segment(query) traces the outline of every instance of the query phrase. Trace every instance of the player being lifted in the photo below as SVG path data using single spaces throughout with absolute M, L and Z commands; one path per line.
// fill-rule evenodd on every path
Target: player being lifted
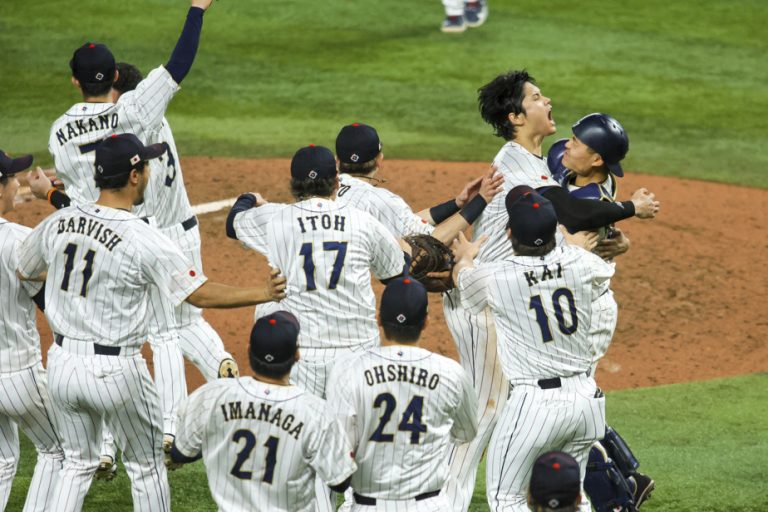
M 388 283 L 381 299 L 379 322 L 385 335 L 381 345 L 341 361 L 333 368 L 328 389 L 328 406 L 344 423 L 353 446 L 358 469 L 351 478 L 355 504 L 351 510 L 395 510 L 444 511 L 450 508 L 442 489 L 448 476 L 448 468 L 445 463 L 449 447 L 453 442 L 466 443 L 474 437 L 477 425 L 476 414 L 477 403 L 471 380 L 457 362 L 419 347 L 419 339 L 428 322 L 428 296 L 423 284 L 409 278 L 399 278 Z
M 199 307 L 241 307 L 283 298 L 285 281 L 274 274 L 266 286 L 239 289 L 208 281 L 203 274 L 167 237 L 128 211 L 142 202 L 150 171 L 147 161 L 161 156 L 166 149 L 161 145 L 144 146 L 133 134 L 111 136 L 96 148 L 96 182 L 101 191 L 96 203 L 60 209 L 38 225 L 20 246 L 17 273 L 21 279 L 46 281 L 45 314 L 56 337 L 48 356 L 49 390 L 65 455 L 51 509 L 60 512 L 80 510 L 97 467 L 103 421 L 114 435 L 132 484 L 135 511 L 170 511 L 170 497 L 164 460 L 160 402 L 141 352 L 148 330 L 146 319 L 149 287 L 155 284 L 173 306 L 186 300 Z
M 176 462 L 191 462 L 202 457 L 207 471 L 210 490 L 219 510 L 259 510 L 279 512 L 306 512 L 315 510 L 313 486 L 316 474 L 334 490 L 341 492 L 348 486 L 350 476 L 356 469 L 349 442 L 339 422 L 328 413 L 325 400 L 289 383 L 290 370 L 299 358 L 298 340 L 300 328 L 297 320 L 291 313 L 279 311 L 256 320 L 250 336 L 249 357 L 255 376 L 209 382 L 194 392 L 181 407 L 179 415 L 179 428 L 171 455 Z

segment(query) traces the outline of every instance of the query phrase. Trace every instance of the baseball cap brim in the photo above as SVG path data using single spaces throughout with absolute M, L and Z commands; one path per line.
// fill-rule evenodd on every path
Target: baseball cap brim
M 160 144 L 153 144 L 146 146 L 140 151 L 140 155 L 143 160 L 148 160 L 157 158 L 161 156 L 165 151 L 165 145 L 158 143 Z
M 606 165 L 613 174 L 618 177 L 623 177 L 623 170 L 619 162 L 612 164 L 606 164 Z
M 2 172 L 3 175 L 12 175 L 20 172 L 25 170 L 31 166 L 33 161 L 33 155 L 26 155 L 19 157 L 10 159 L 11 163 L 9 167 Z

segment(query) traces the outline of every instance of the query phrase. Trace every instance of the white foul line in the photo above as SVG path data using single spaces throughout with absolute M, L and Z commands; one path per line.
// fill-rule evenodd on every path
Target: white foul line
M 199 215 L 216 212 L 225 209 L 230 208 L 235 204 L 237 197 L 230 198 L 201 204 L 192 206 L 192 209 L 195 215 Z

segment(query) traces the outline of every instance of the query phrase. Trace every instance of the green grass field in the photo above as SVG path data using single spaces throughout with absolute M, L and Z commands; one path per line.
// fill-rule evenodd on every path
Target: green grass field
M 559 132 L 549 142 L 570 135 L 570 125 L 582 115 L 599 110 L 616 116 L 630 133 L 631 147 L 625 168 L 655 174 L 704 179 L 768 188 L 766 140 L 768 136 L 768 38 L 764 37 L 768 6 L 763 0 L 630 0 L 625 2 L 492 0 L 490 19 L 483 28 L 448 36 L 437 31 L 443 15 L 439 1 L 361 0 L 263 2 L 220 0 L 207 15 L 199 57 L 168 113 L 182 155 L 261 157 L 287 156 L 309 142 L 331 146 L 341 125 L 360 119 L 378 127 L 390 158 L 490 161 L 500 144 L 476 112 L 476 89 L 504 70 L 527 67 L 553 102 Z M 656 478 L 660 487 L 643 511 L 767 511 L 766 472 L 767 374 L 732 379 L 611 393 L 608 400 L 609 420 L 630 442 L 645 470 Z M 80 98 L 69 82 L 68 62 L 74 49 L 88 39 L 107 43 L 118 57 L 148 70 L 167 61 L 181 27 L 187 3 L 181 0 L 103 1 L 1 0 L 0 11 L 0 147 L 13 153 L 34 152 L 39 164 L 50 165 L 46 147 L 50 123 Z M 214 510 L 200 463 L 170 474 L 175 511 Z M 85 510 L 130 511 L 129 483 L 123 471 L 114 483 L 94 483 Z M 20 510 L 35 456 L 27 440 L 8 510 Z M 473 510 L 485 510 L 483 481 L 480 477 Z
M 705 512 L 763 512 L 768 510 L 768 496 L 765 492 L 765 482 L 768 476 L 765 462 L 768 458 L 768 445 L 765 441 L 765 426 L 768 422 L 768 410 L 765 406 L 768 374 L 763 373 L 742 377 L 609 393 L 607 403 L 607 419 L 626 439 L 641 463 L 641 470 L 653 476 L 657 482 L 657 489 L 642 511 Z M 199 512 L 216 510 L 209 494 L 202 465 L 198 462 L 170 474 L 174 511 Z M 129 481 L 122 470 L 113 482 L 94 482 L 83 510 L 119 512 L 131 510 Z M 21 449 L 24 456 L 15 481 L 8 510 L 21 510 L 25 490 L 31 477 L 34 460 L 34 448 L 25 439 Z M 480 474 L 471 512 L 488 511 L 484 495 L 484 476 Z
M 552 97 L 560 137 L 570 136 L 570 125 L 581 116 L 597 110 L 611 113 L 626 126 L 631 139 L 628 169 L 767 187 L 768 152 L 762 145 L 768 134 L 768 41 L 763 32 L 768 16 L 768 4 L 760 0 L 631 0 L 626 2 L 491 0 L 491 15 L 485 27 L 454 36 L 437 31 L 443 15 L 438 1 L 366 0 L 264 2 L 220 0 L 207 15 L 198 60 L 168 112 L 182 155 L 288 156 L 307 142 L 331 145 L 340 125 L 360 119 L 379 127 L 389 157 L 458 160 L 490 160 L 500 144 L 476 113 L 476 89 L 506 69 L 526 67 L 537 79 L 544 93 Z M 0 4 L 0 91 L 0 147 L 16 152 L 33 151 L 41 163 L 50 163 L 46 150 L 49 124 L 78 99 L 70 84 L 68 62 L 74 49 L 88 39 L 108 43 L 118 58 L 138 64 L 145 72 L 167 60 L 178 36 L 187 4 L 183 0 L 81 1 L 73 4 L 50 0 L 3 0 Z

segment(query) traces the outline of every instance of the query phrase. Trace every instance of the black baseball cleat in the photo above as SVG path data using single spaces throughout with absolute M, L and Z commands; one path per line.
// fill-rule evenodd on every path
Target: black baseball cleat
M 634 484 L 634 500 L 638 509 L 642 504 L 644 502 L 651 497 L 651 493 L 655 488 L 655 481 L 648 476 L 638 472 L 637 472 L 627 479 Z

